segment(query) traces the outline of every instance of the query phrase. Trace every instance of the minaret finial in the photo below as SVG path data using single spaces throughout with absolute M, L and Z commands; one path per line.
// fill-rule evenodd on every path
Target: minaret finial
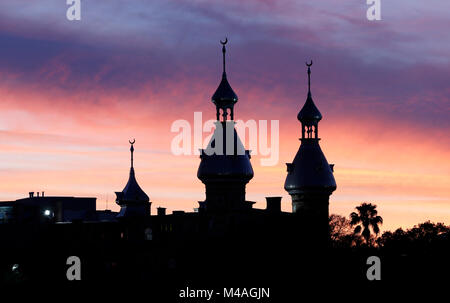
M 225 41 L 220 40 L 220 42 L 222 45 L 223 61 L 223 75 L 226 75 L 225 62 L 225 56 L 226 50 L 225 45 L 226 45 L 228 41 L 227 37 L 226 36 Z
M 131 155 L 131 168 L 133 168 L 133 158 L 134 146 L 133 146 L 135 142 L 135 139 L 131 140 L 133 141 L 129 140 L 129 142 L 131 145 L 130 149 Z
M 313 63 L 312 59 L 309 64 L 306 62 L 305 61 L 307 68 L 308 66 L 307 74 L 308 72 L 308 92 L 309 96 L 311 94 L 310 85 L 310 79 L 311 71 L 310 67 L 311 67 Z

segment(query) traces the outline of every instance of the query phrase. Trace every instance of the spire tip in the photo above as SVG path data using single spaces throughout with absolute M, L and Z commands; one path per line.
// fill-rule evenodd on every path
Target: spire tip
M 226 50 L 225 46 L 228 42 L 228 40 L 226 36 L 225 41 L 220 40 L 220 42 L 222 45 L 223 61 L 223 75 L 225 78 L 226 73 L 225 66 L 225 56 Z
M 308 93 L 309 95 L 311 94 L 310 85 L 311 87 L 310 83 L 310 79 L 311 71 L 310 67 L 312 66 L 313 62 L 311 59 L 309 65 L 308 62 L 305 62 L 306 66 L 308 67 L 307 71 L 308 77 Z
M 134 137 L 133 140 L 129 140 L 129 142 L 131 145 L 130 149 L 131 155 L 131 168 L 133 168 L 133 158 L 134 146 L 133 146 L 135 142 L 135 141 Z

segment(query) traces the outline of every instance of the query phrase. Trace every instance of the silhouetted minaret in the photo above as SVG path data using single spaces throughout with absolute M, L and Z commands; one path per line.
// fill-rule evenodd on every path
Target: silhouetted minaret
M 145 192 L 141 189 L 136 180 L 135 175 L 133 159 L 134 147 L 135 140 L 130 141 L 131 163 L 129 179 L 125 187 L 122 192 L 116 192 L 116 203 L 121 206 L 120 212 L 117 216 L 118 218 L 125 217 L 139 217 L 150 216 L 150 210 L 151 202 L 149 202 L 149 198 Z
M 336 188 L 336 183 L 333 174 L 332 168 L 328 163 L 319 145 L 318 130 L 318 124 L 322 117 L 320 112 L 314 103 L 311 94 L 311 88 L 310 79 L 312 60 L 308 67 L 308 93 L 306 101 L 303 107 L 298 114 L 297 118 L 301 123 L 302 134 L 300 147 L 292 163 L 287 163 L 287 175 L 284 187 L 287 192 L 291 195 L 293 211 L 309 222 L 312 222 L 311 230 L 322 230 L 324 233 L 328 228 L 328 215 L 329 197 Z
M 219 122 L 220 118 L 220 110 L 222 110 L 222 117 L 225 122 L 228 118 L 228 114 L 230 114 L 230 120 L 234 120 L 234 105 L 238 100 L 238 98 L 228 82 L 226 72 L 226 65 L 225 58 L 226 50 L 225 46 L 228 41 L 226 38 L 224 42 L 221 41 L 222 46 L 223 62 L 223 68 L 222 79 L 218 87 L 212 97 L 212 101 L 216 106 L 216 118 Z
M 245 201 L 245 189 L 246 185 L 253 177 L 253 170 L 250 161 L 250 151 L 245 149 L 234 128 L 234 104 L 239 100 L 228 82 L 225 67 L 226 40 L 221 42 L 223 57 L 223 70 L 222 79 L 217 89 L 212 97 L 212 101 L 216 106 L 216 127 L 213 135 L 206 149 L 200 150 L 200 156 L 201 160 L 197 175 L 200 180 L 205 184 L 206 192 L 206 200 L 200 203 L 200 209 L 210 212 L 223 212 L 227 211 L 248 209 L 252 207 L 252 202 Z

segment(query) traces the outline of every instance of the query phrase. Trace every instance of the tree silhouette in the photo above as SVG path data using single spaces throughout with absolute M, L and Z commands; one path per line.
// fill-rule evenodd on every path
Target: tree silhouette
M 446 251 L 450 246 L 450 226 L 447 226 L 442 223 L 433 223 L 427 220 L 426 222 L 416 225 L 412 228 L 405 230 L 400 228 L 393 232 L 387 231 L 377 240 L 378 245 L 387 249 L 401 251 L 410 253 L 414 251 L 415 253 L 429 250 L 442 251 Z
M 342 216 L 335 214 L 331 214 L 329 217 L 330 237 L 332 241 L 337 241 L 348 235 L 353 232 L 352 226 L 350 224 L 350 220 Z
M 371 233 L 370 228 L 376 236 L 380 231 L 379 227 L 383 222 L 382 216 L 378 216 L 378 213 L 376 209 L 376 205 L 372 205 L 371 203 L 362 203 L 361 205 L 356 207 L 357 212 L 352 212 L 350 215 L 351 221 L 350 219 L 350 224 L 353 226 L 357 225 L 353 232 L 356 234 L 361 234 L 365 240 L 366 244 L 370 244 Z
M 361 236 L 354 234 L 352 225 L 350 224 L 350 220 L 340 215 L 334 214 L 329 215 L 329 221 L 330 235 L 331 245 L 336 248 L 347 248 L 355 246 L 360 246 L 362 241 Z

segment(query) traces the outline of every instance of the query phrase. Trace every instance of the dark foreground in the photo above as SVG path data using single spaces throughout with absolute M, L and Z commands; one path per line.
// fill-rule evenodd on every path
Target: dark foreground
M 406 249 L 343 248 L 326 247 L 300 237 L 296 239 L 293 234 L 281 235 L 268 232 L 256 236 L 236 231 L 219 237 L 174 239 L 160 237 L 156 239 L 146 240 L 124 236 L 121 224 L 88 225 L 82 223 L 78 225 L 8 225 L 0 226 L 2 245 L 0 256 L 0 281 L 2 286 L 40 286 L 53 289 L 81 289 L 90 288 L 101 292 L 106 291 L 110 294 L 144 291 L 147 298 L 158 298 L 157 302 L 282 302 L 288 299 L 302 298 L 306 292 L 316 292 L 316 287 L 329 290 L 339 285 L 350 290 L 356 286 L 370 288 L 385 285 L 396 285 L 400 282 L 429 283 L 447 281 L 446 276 L 450 269 L 448 240 L 427 249 L 410 247 Z M 369 281 L 366 274 L 372 264 L 366 264 L 369 256 L 376 256 L 380 259 L 381 281 Z M 67 280 L 74 278 L 73 263 L 67 261 L 72 255 L 80 259 L 80 280 Z M 214 294 L 209 298 L 203 297 L 207 290 Z M 317 295 L 324 295 L 328 292 L 317 291 Z

